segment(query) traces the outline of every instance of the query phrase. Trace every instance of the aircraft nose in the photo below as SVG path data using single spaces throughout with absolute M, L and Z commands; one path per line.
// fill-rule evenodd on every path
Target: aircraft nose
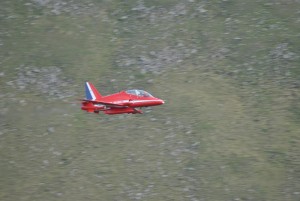
M 162 104 L 166 103 L 164 101 L 164 100 L 159 99 L 159 103 Z

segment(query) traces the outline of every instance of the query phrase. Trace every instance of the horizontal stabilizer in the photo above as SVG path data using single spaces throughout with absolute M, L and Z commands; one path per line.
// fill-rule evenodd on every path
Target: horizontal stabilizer
M 120 108 L 126 108 L 129 106 L 118 104 L 116 104 L 108 102 L 100 101 L 96 100 L 80 99 L 79 99 L 80 101 L 93 103 L 94 104 L 100 104 L 111 107 Z

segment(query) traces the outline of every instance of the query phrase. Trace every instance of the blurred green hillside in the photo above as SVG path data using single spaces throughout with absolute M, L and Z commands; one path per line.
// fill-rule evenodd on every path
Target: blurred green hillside
M 243 200 L 300 201 L 300 17 L 300 2 L 296 0 L 250 1 L 226 0 L 151 0 L 126 0 L 122 1 L 94 0 L 0 0 L 0 201 L 31 200 L 104 200 L 206 201 Z M 80 110 L 80 103 L 75 100 L 84 97 L 84 81 L 91 81 L 102 94 L 110 94 L 124 89 L 137 88 L 146 90 L 155 96 L 164 99 L 166 103 L 162 106 L 144 109 L 143 115 L 119 115 L 89 114 Z

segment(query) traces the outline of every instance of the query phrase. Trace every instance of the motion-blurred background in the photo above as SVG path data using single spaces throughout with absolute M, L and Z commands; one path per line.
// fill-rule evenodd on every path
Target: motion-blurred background
M 159 201 L 176 200 L 205 201 L 244 200 L 295 201 L 300 200 L 300 14 L 300 0 L 150 0 L 2 0 L 0 7 L 0 201 L 62 200 L 66 201 L 99 200 L 148 200 Z M 91 81 L 104 95 L 132 88 L 143 89 L 166 101 L 165 105 L 144 109 L 144 115 L 119 115 L 113 116 L 90 114 L 80 110 L 80 103 L 76 99 L 84 97 L 84 81 Z

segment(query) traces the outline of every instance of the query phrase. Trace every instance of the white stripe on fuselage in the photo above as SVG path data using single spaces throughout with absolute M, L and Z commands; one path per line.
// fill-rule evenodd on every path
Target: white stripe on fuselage
M 131 101 L 125 100 L 121 100 L 123 101 L 115 101 L 111 103 L 116 104 L 129 103 L 127 102 L 132 103 L 143 103 L 152 102 L 156 100 L 129 100 Z
M 136 103 L 147 102 L 152 102 L 156 100 L 131 100 L 133 101 L 129 101 L 132 102 Z

